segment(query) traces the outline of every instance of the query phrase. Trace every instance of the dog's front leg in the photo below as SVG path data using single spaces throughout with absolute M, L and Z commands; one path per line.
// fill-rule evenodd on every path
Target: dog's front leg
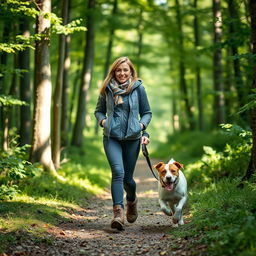
M 179 223 L 179 225 L 183 225 L 184 224 L 182 211 L 187 199 L 186 197 L 183 197 L 179 202 L 175 209 L 175 212 L 173 218 L 173 223 Z
M 159 203 L 161 208 L 161 212 L 162 210 L 166 215 L 171 216 L 172 216 L 172 212 L 170 208 L 168 206 L 167 201 L 160 199 L 159 198 Z

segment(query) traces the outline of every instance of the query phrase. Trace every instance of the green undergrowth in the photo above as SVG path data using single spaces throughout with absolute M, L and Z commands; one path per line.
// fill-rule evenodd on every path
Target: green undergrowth
M 87 202 L 90 197 L 100 195 L 110 183 L 110 173 L 106 158 L 102 150 L 102 143 L 100 139 L 95 137 L 86 138 L 83 149 L 71 148 L 62 152 L 62 163 L 58 173 L 65 178 L 64 182 L 42 171 L 36 172 L 35 176 L 23 180 L 18 183 L 19 193 L 14 195 L 11 199 L 1 200 L 0 205 L 0 253 L 10 246 L 20 243 L 22 238 L 26 237 L 39 242 L 44 240 L 44 243 L 51 243 L 52 239 L 45 235 L 45 230 L 50 227 L 58 226 L 59 223 L 66 221 L 70 218 L 69 213 L 87 206 Z
M 171 231 L 172 235 L 181 237 L 190 241 L 191 251 L 198 246 L 205 249 L 204 255 L 215 256 L 223 255 L 250 256 L 256 255 L 256 231 L 256 187 L 255 183 L 246 183 L 243 189 L 238 188 L 239 180 L 224 179 L 222 180 L 211 184 L 210 186 L 192 189 L 189 194 L 190 222 L 178 228 Z
M 193 131 L 189 131 L 177 133 L 170 135 L 165 143 L 160 143 L 151 155 L 152 158 L 161 159 L 164 161 L 167 161 L 172 158 L 184 164 L 190 163 L 200 159 L 204 152 L 203 146 L 209 146 L 214 148 L 218 150 L 222 149 L 225 145 L 230 139 L 222 132 L 220 130 L 216 131 L 207 132 Z

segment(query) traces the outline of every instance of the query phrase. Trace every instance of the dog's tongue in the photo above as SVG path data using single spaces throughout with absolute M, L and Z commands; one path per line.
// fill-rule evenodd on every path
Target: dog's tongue
M 173 183 L 168 183 L 170 184 L 167 184 L 165 188 L 168 190 L 172 190 L 173 188 Z

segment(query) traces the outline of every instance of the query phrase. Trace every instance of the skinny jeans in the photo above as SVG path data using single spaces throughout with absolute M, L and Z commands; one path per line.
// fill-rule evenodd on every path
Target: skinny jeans
M 104 136 L 103 141 L 104 148 L 112 173 L 111 191 L 113 203 L 113 206 L 118 205 L 124 206 L 123 200 L 124 196 L 124 189 L 126 193 L 126 200 L 133 202 L 136 198 L 136 184 L 133 178 L 134 171 L 136 163 L 138 158 L 140 147 L 140 139 L 132 140 L 118 140 Z

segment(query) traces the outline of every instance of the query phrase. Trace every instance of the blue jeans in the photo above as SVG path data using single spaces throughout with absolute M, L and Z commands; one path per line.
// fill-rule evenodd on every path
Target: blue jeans
M 136 163 L 138 158 L 140 147 L 140 139 L 134 140 L 128 140 L 122 141 L 116 140 L 112 138 L 108 138 L 104 136 L 103 139 L 104 149 L 112 172 L 111 195 L 112 193 L 113 206 L 118 205 L 124 206 L 123 202 L 124 194 L 124 189 L 126 192 L 126 199 L 129 201 L 134 201 L 136 198 L 136 184 L 133 178 L 134 171 Z

